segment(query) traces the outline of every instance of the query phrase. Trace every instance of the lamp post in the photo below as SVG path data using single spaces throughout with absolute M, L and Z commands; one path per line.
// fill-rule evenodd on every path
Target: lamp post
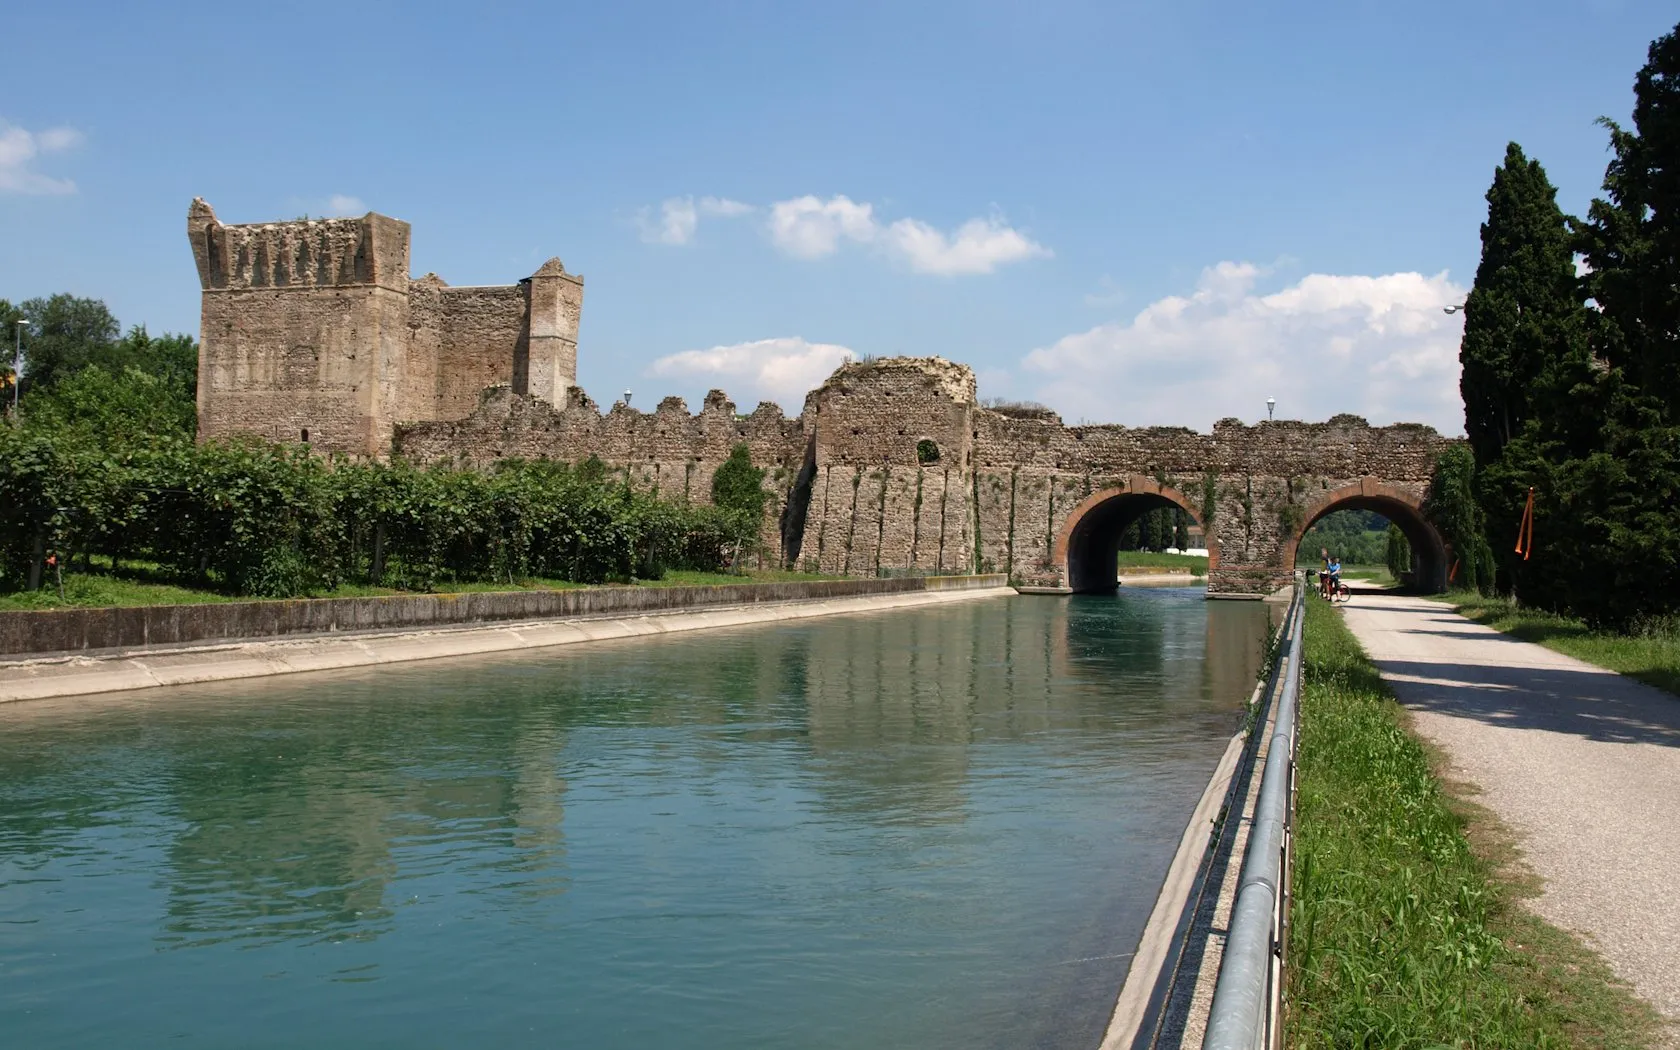
M 19 393 L 21 382 L 21 333 L 24 327 L 28 322 L 28 318 L 19 316 L 16 320 L 16 329 L 15 333 L 12 413 L 15 419 L 18 413 Z
M 1443 312 L 1449 315 L 1457 313 L 1463 310 L 1467 304 L 1465 303 L 1458 303 L 1460 304 L 1451 305 L 1443 308 Z
M 1272 421 L 1276 402 L 1275 398 L 1269 397 L 1266 400 L 1266 404 L 1268 412 L 1268 421 Z
M 632 392 L 629 388 L 625 390 L 623 396 L 623 403 L 627 408 L 631 405 Z

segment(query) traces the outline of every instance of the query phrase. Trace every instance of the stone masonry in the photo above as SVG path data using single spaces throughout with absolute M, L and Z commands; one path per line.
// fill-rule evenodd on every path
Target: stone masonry
M 202 288 L 198 401 L 201 439 L 244 433 L 357 456 L 386 455 L 396 422 L 458 419 L 472 412 L 483 388 L 500 384 L 553 405 L 561 405 L 576 376 L 576 345 L 584 281 L 553 258 L 530 277 L 508 286 L 450 287 L 434 274 L 409 278 L 409 224 L 382 215 L 230 226 L 221 224 L 209 204 L 196 198 L 188 211 L 188 231 Z
M 1320 423 L 1219 421 L 1210 434 L 1167 427 L 1067 426 L 1049 409 L 982 407 L 971 368 L 939 358 L 896 358 L 847 363 L 807 397 L 801 415 L 791 419 L 767 401 L 746 415 L 715 389 L 693 416 L 681 398 L 665 398 L 651 414 L 618 403 L 604 414 L 574 383 L 582 282 L 554 259 L 518 285 L 451 289 L 435 276 L 408 278 L 408 225 L 382 216 L 223 227 L 202 199 L 189 212 L 189 230 L 204 292 L 199 393 L 201 439 L 246 433 L 334 452 L 482 466 L 510 456 L 577 462 L 594 455 L 634 484 L 673 498 L 707 501 L 712 474 L 735 445 L 744 443 L 777 497 L 763 527 L 764 546 L 781 564 L 852 576 L 1002 571 L 1023 584 L 1073 592 L 1113 589 L 1119 534 L 1144 511 L 1171 506 L 1185 510 L 1210 549 L 1210 593 L 1263 594 L 1288 581 L 1304 529 L 1333 509 L 1377 509 L 1407 532 L 1424 587 L 1444 588 L 1452 555 L 1422 512 L 1435 458 L 1451 441 L 1419 424 L 1373 427 L 1351 415 Z

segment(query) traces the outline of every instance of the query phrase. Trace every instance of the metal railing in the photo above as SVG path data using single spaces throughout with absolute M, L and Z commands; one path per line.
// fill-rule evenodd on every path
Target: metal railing
M 1298 581 L 1285 625 L 1282 684 L 1275 702 L 1275 719 L 1265 763 L 1203 1045 L 1204 1050 L 1258 1050 L 1282 1045 L 1281 1019 L 1284 955 L 1287 936 L 1297 717 L 1301 672 L 1305 588 Z

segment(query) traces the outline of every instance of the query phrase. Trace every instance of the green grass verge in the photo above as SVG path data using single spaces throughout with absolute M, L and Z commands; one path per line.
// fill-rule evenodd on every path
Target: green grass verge
M 1656 624 L 1639 633 L 1621 633 L 1591 628 L 1581 621 L 1524 607 L 1507 599 L 1482 597 L 1462 592 L 1441 596 L 1464 616 L 1522 640 L 1541 644 L 1551 649 L 1640 680 L 1680 696 L 1680 624 Z
M 1205 576 L 1208 569 L 1208 558 L 1196 556 L 1171 554 L 1142 551 L 1121 551 L 1118 555 L 1118 569 L 1123 574 L 1129 569 L 1165 569 L 1197 576 Z
M 63 598 L 51 579 L 42 589 L 0 594 L 0 611 L 84 607 L 126 607 L 227 602 L 251 599 L 207 589 L 186 587 L 152 578 L 146 569 L 126 569 L 120 574 L 101 572 L 65 574 Z M 635 580 L 633 585 L 653 587 L 804 581 L 834 579 L 842 577 L 777 570 L 757 570 L 743 574 L 673 571 L 660 580 Z M 576 589 L 588 586 L 570 581 L 536 578 L 513 581 L 439 582 L 431 593 L 454 593 Z M 386 587 L 346 584 L 334 589 L 311 592 L 307 598 L 359 597 L 413 593 Z
M 1405 715 L 1336 612 L 1323 602 L 1308 602 L 1299 748 L 1298 805 L 1289 975 L 1291 999 L 1287 1045 L 1306 1048 L 1565 1047 L 1639 1048 L 1654 1045 L 1658 1018 L 1573 937 L 1542 922 L 1519 903 L 1534 887 L 1517 867 L 1509 837 L 1486 812 L 1458 802 L 1442 788 L 1429 752 L 1404 729 Z

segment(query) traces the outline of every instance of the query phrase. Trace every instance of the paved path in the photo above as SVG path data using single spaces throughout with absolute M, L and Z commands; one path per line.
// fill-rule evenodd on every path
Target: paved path
M 1415 713 L 1417 732 L 1446 751 L 1456 774 L 1484 790 L 1477 798 L 1517 832 L 1528 863 L 1546 882 L 1533 906 L 1544 918 L 1585 935 L 1638 993 L 1671 1019 L 1680 1020 L 1680 700 L 1662 691 L 1467 621 L 1437 601 L 1359 594 L 1345 610 L 1346 620 L 1403 703 Z

